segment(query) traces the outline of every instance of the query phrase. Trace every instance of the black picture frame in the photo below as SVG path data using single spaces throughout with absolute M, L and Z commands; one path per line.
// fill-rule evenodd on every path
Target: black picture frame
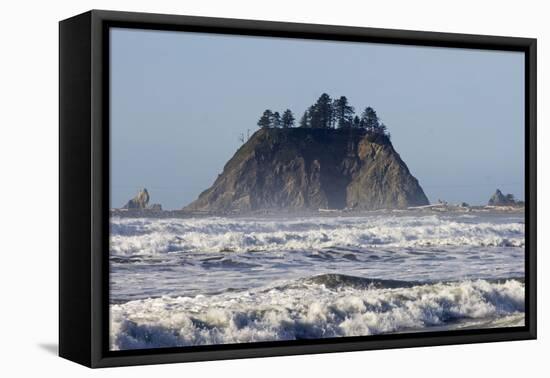
M 536 295 L 536 39 L 336 26 L 153 14 L 93 10 L 60 22 L 59 27 L 59 170 L 60 200 L 59 250 L 59 356 L 90 367 L 102 367 L 273 356 L 472 343 L 535 339 L 537 326 Z M 108 351 L 108 302 L 109 170 L 109 59 L 108 29 L 115 26 L 132 28 L 262 36 L 411 45 L 517 51 L 525 53 L 525 220 L 526 224 L 525 299 L 525 327 L 434 332 L 308 340 L 119 351 Z

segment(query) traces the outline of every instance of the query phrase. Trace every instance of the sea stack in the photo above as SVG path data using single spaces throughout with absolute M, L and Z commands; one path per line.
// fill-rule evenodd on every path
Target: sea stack
M 512 194 L 508 194 L 504 195 L 498 188 L 495 193 L 491 196 L 488 202 L 489 207 L 490 206 L 507 206 L 516 205 L 517 203 Z
M 146 209 L 150 198 L 149 194 L 146 188 L 142 188 L 144 189 L 140 189 L 135 197 L 127 202 L 123 207 L 123 209 L 141 210 Z
M 228 162 L 212 186 L 201 194 L 197 199 L 183 209 L 211 213 L 242 213 L 258 211 L 307 211 L 323 209 L 343 209 L 366 210 L 405 208 L 412 206 L 428 205 L 429 201 L 420 185 L 393 147 L 388 136 L 379 134 L 370 134 L 364 130 L 351 128 L 341 129 L 295 128 L 284 129 L 272 128 L 263 128 L 254 133 L 247 142 L 243 144 Z

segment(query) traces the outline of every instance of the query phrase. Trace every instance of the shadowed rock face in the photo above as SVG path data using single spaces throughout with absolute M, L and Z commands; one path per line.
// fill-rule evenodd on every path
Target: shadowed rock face
M 498 188 L 496 191 L 491 197 L 488 202 L 488 205 L 495 206 L 499 206 L 514 205 L 517 203 L 516 202 L 512 194 L 508 194 L 504 195 Z
M 262 129 L 256 132 L 234 155 L 226 164 L 222 173 L 210 188 L 200 194 L 199 198 L 183 209 L 216 213 L 236 212 L 240 213 L 261 210 L 303 211 L 307 210 L 352 208 L 359 210 L 370 210 L 386 208 L 400 208 L 430 204 L 418 182 L 412 175 L 393 147 L 388 138 L 382 135 L 369 135 L 359 129 L 316 129 L 295 128 L 291 129 Z
M 145 189 L 141 189 L 138 193 L 133 199 L 129 200 L 123 208 L 126 209 L 146 209 L 150 198 L 148 191 L 144 188 Z

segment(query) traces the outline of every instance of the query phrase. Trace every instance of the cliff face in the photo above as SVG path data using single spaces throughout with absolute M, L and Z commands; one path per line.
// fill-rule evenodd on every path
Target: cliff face
M 185 210 L 210 212 L 214 213 L 235 212 L 241 213 L 258 210 L 280 210 L 293 211 L 352 208 L 359 210 L 370 210 L 386 208 L 400 208 L 430 204 L 418 182 L 410 173 L 386 136 L 367 135 L 363 130 L 293 128 L 289 129 L 262 129 L 256 132 L 235 154 L 226 164 L 222 173 L 210 188 L 200 194 L 199 198 L 187 206 Z

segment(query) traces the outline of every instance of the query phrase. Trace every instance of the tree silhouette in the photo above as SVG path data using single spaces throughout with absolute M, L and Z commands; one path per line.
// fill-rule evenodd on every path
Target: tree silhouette
M 271 125 L 271 127 L 276 128 L 282 127 L 281 126 L 281 117 L 279 113 L 277 111 L 272 114 Z
M 290 128 L 294 126 L 294 123 L 295 119 L 291 110 L 290 109 L 286 109 L 283 114 L 282 117 L 282 127 L 285 128 Z
M 312 128 L 328 128 L 332 127 L 334 118 L 333 117 L 332 100 L 328 94 L 324 93 L 318 98 L 316 103 L 309 109 L 310 118 L 311 118 L 310 124 Z
M 365 108 L 360 117 L 354 113 L 354 107 L 350 105 L 346 96 L 342 96 L 337 99 L 333 100 L 327 93 L 323 93 L 314 104 L 305 111 L 300 119 L 298 127 L 303 128 L 361 128 L 365 129 L 368 133 L 386 135 L 389 139 L 390 135 L 385 124 L 381 122 L 375 110 L 369 106 Z M 290 109 L 286 109 L 281 116 L 279 112 L 266 109 L 257 123 L 260 128 L 292 128 L 295 124 L 295 117 Z
M 309 128 L 311 127 L 310 120 L 310 115 L 308 110 L 306 110 L 300 120 L 299 125 L 300 128 Z
M 361 119 L 361 126 L 370 132 L 376 132 L 380 125 L 378 116 L 377 116 L 376 112 L 373 108 L 369 107 L 367 107 L 362 114 Z
M 272 110 L 266 109 L 263 113 L 261 117 L 257 123 L 258 127 L 263 128 L 268 128 L 271 126 L 273 114 Z
M 379 123 L 379 126 L 376 128 L 375 128 L 373 132 L 376 134 L 387 135 L 388 137 L 390 136 L 388 132 L 387 133 L 387 128 L 385 124 L 383 123 Z
M 354 107 L 350 106 L 346 97 L 342 96 L 338 99 L 334 100 L 333 105 L 333 112 L 335 121 L 338 128 L 344 128 L 351 127 L 352 125 L 354 113 Z
M 355 128 L 360 128 L 361 126 L 361 121 L 359 117 L 359 116 L 356 115 L 353 120 L 352 127 Z

